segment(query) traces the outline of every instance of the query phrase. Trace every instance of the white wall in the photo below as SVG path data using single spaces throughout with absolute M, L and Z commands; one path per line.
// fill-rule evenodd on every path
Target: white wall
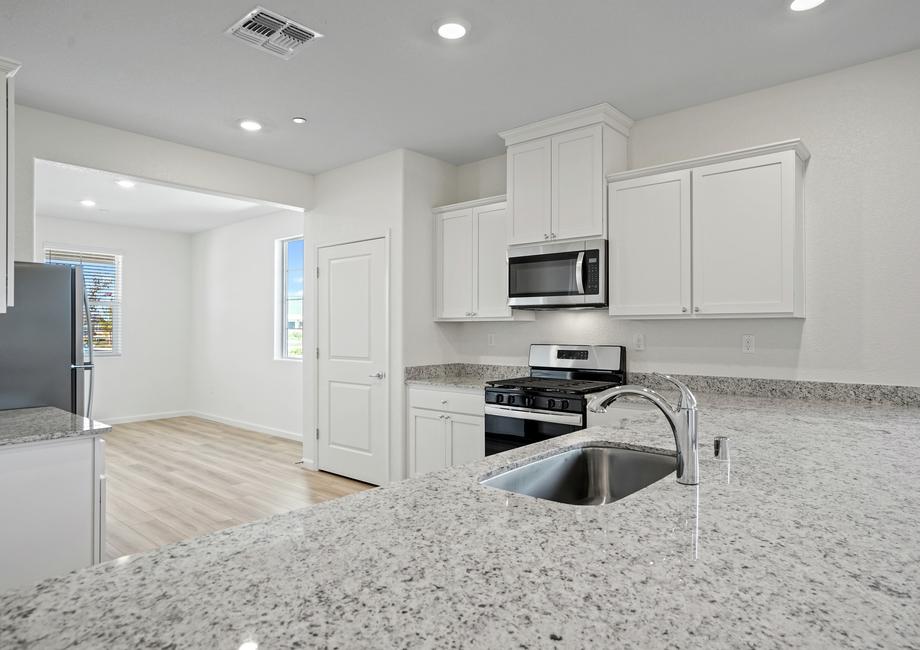
M 289 211 L 282 212 L 232 224 L 192 235 L 191 310 L 189 320 L 191 347 L 190 365 L 191 409 L 201 416 L 249 429 L 300 439 L 303 431 L 303 362 L 276 358 L 281 323 L 276 318 L 281 287 L 276 256 L 276 240 L 303 235 L 303 214 Z
M 390 475 L 395 478 L 402 477 L 405 442 L 403 430 L 404 413 L 403 354 L 403 172 L 405 152 L 398 150 L 323 173 L 315 177 L 314 194 L 314 209 L 305 216 L 305 267 L 309 269 L 316 266 L 315 246 L 346 242 L 390 235 L 390 360 L 388 372 L 391 390 L 390 403 L 391 452 Z M 304 427 L 310 431 L 315 426 L 316 400 L 315 372 L 316 366 L 314 355 L 306 354 L 304 362 Z M 304 312 L 304 350 L 310 350 L 316 347 L 313 329 L 315 284 L 306 282 Z M 315 438 L 304 436 L 304 460 L 307 465 L 314 464 L 316 457 Z
M 451 362 L 457 354 L 443 329 L 433 321 L 435 310 L 435 274 L 424 270 L 435 268 L 433 207 L 456 202 L 457 184 L 457 166 L 410 151 L 405 151 L 404 186 L 405 259 L 404 306 L 404 363 L 408 366 Z
M 459 202 L 505 194 L 506 190 L 506 156 L 502 154 L 497 156 L 459 166 L 457 170 L 457 192 L 455 201 Z
M 29 261 L 33 248 L 34 224 L 34 159 L 40 159 L 61 162 L 178 185 L 309 209 L 312 204 L 313 177 L 309 175 L 108 127 L 22 106 L 17 106 L 15 120 L 16 153 L 15 188 L 16 211 L 15 232 L 16 259 Z
M 41 260 L 45 244 L 68 245 L 82 249 L 115 252 L 123 254 L 123 350 L 120 356 L 97 356 L 94 417 L 103 421 L 164 417 L 183 412 L 190 408 L 188 368 L 190 348 L 188 335 L 191 294 L 189 286 L 191 239 L 187 234 L 136 228 L 127 228 L 105 224 L 40 216 L 36 219 L 35 258 Z
M 914 343 L 920 320 L 920 274 L 915 263 L 920 235 L 918 170 L 920 163 L 920 50 L 894 57 L 643 120 L 634 124 L 631 141 L 631 167 L 646 166 L 801 136 L 813 154 L 806 173 L 806 320 L 642 321 L 615 322 L 602 313 L 542 313 L 533 323 L 449 324 L 443 326 L 461 361 L 523 363 L 530 342 L 629 343 L 636 331 L 646 335 L 646 352 L 630 351 L 630 366 L 635 369 L 743 376 L 889 384 L 920 385 L 920 347 Z M 467 169 L 466 176 L 495 190 L 498 165 L 491 159 Z M 755 334 L 757 351 L 754 355 L 740 353 L 742 334 Z M 496 346 L 487 346 L 487 333 L 496 333 Z M 492 169 L 491 181 L 480 177 Z

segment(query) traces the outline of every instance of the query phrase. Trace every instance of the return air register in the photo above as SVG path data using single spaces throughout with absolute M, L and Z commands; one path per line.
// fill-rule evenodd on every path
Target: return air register
M 252 10 L 226 31 L 226 35 L 239 39 L 248 45 L 286 60 L 291 58 L 305 44 L 317 38 L 321 38 L 322 34 L 259 6 Z

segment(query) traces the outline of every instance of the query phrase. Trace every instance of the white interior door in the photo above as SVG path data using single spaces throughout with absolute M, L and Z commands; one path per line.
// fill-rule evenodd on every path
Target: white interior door
M 385 239 L 371 240 L 321 248 L 318 252 L 317 322 L 318 368 L 318 465 L 320 469 L 378 485 L 386 483 L 388 478 L 389 448 L 387 286 L 387 265 Z

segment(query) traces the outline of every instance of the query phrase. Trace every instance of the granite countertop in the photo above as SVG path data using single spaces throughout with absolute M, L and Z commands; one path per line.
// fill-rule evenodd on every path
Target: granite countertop
M 96 421 L 91 421 L 81 416 L 53 407 L 36 407 L 28 408 L 0 411 L 0 447 L 106 433 L 111 431 L 111 427 Z
M 266 648 L 315 647 L 380 648 L 403 647 L 547 648 L 590 647 L 917 647 L 920 643 L 920 490 L 920 409 L 738 398 L 706 398 L 701 400 L 702 479 L 699 488 L 678 485 L 671 476 L 614 504 L 587 508 L 547 502 L 482 486 L 477 480 L 530 457 L 591 442 L 673 451 L 673 438 L 652 411 L 629 420 L 625 429 L 593 428 L 521 449 L 87 569 L 0 596 L 0 634 L 5 648 L 236 648 L 247 640 Z M 731 465 L 712 459 L 711 444 L 717 434 L 731 437 Z
M 454 389 L 475 390 L 484 390 L 489 379 L 479 376 L 448 376 L 446 377 L 436 377 L 413 379 L 406 380 L 407 386 L 416 386 Z

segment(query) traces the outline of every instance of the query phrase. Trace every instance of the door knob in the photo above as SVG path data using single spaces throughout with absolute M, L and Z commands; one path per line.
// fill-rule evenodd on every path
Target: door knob
M 369 375 L 370 378 L 381 379 L 385 378 L 385 373 L 381 371 L 377 372 Z

